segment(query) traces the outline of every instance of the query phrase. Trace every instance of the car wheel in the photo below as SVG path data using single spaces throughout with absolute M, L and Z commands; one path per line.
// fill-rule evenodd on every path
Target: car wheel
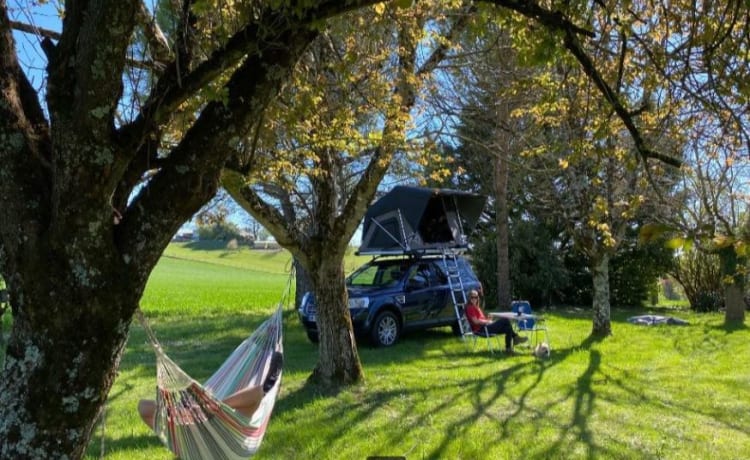
M 379 314 L 374 321 L 371 336 L 374 345 L 381 347 L 387 347 L 392 345 L 398 340 L 400 333 L 400 326 L 399 321 L 395 314 L 388 311 L 384 311 Z
M 307 331 L 307 336 L 309 340 L 313 343 L 318 343 L 319 341 L 319 337 L 317 332 L 309 331 Z

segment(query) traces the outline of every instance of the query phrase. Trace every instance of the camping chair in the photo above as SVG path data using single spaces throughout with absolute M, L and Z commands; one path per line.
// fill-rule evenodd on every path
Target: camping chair
M 474 333 L 465 311 L 462 308 L 461 315 L 461 329 L 464 340 L 472 340 L 472 349 L 476 348 L 478 339 L 484 339 L 487 344 L 488 350 L 490 354 L 494 354 L 494 350 L 492 342 L 496 335 L 497 334 L 490 333 L 486 330 L 486 326 L 482 327 L 483 331 L 478 333 Z
M 519 319 L 516 323 L 517 332 L 528 336 L 530 340 L 526 343 L 533 349 L 537 344 L 542 343 L 539 339 L 539 333 L 544 332 L 544 341 L 549 345 L 548 333 L 544 318 L 534 315 L 533 313 L 529 302 L 525 300 L 520 300 L 511 302 L 511 312 L 518 314 L 533 315 L 536 317 Z

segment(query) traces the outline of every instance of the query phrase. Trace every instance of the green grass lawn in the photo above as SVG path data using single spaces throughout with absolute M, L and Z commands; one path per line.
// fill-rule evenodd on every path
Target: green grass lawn
M 589 340 L 591 311 L 571 308 L 546 311 L 553 351 L 550 358 L 540 362 L 527 353 L 511 357 L 489 354 L 481 341 L 475 350 L 451 334 L 449 327 L 407 335 L 394 347 L 379 350 L 363 346 L 359 351 L 367 379 L 361 386 L 331 390 L 306 383 L 317 359 L 317 348 L 308 342 L 294 312 L 285 312 L 285 363 L 282 390 L 257 459 L 365 459 L 369 456 L 402 456 L 408 459 L 551 459 L 657 459 L 744 459 L 750 451 L 750 338 L 747 327 L 726 329 L 721 314 L 698 315 L 675 309 L 612 310 L 613 336 L 599 342 Z M 288 255 L 245 250 L 239 254 L 222 251 L 194 251 L 184 245 L 172 246 L 154 271 L 141 304 L 167 353 L 198 381 L 207 378 L 239 342 L 272 312 L 286 285 Z M 135 408 L 139 398 L 153 398 L 155 383 L 154 357 L 140 326 L 134 323 L 118 377 L 111 392 L 104 425 L 96 427 L 87 458 L 100 458 L 102 447 L 106 459 L 173 459 L 171 455 L 138 419 Z M 659 312 L 689 320 L 690 326 L 643 327 L 627 324 L 627 316 Z

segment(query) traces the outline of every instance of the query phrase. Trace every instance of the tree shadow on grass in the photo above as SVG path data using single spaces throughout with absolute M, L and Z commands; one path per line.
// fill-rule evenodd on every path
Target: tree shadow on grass
M 638 404 L 660 407 L 667 417 L 693 412 L 716 420 L 729 428 L 747 432 L 731 414 L 704 413 L 686 404 L 671 402 L 667 408 L 657 396 L 644 391 L 644 376 L 631 370 L 602 365 L 605 358 L 597 346 L 601 340 L 591 336 L 568 348 L 554 348 L 550 358 L 542 361 L 500 357 L 465 345 L 446 328 L 407 333 L 395 348 L 359 347 L 367 378 L 388 379 L 389 365 L 407 363 L 414 366 L 414 376 L 399 372 L 400 378 L 422 377 L 426 382 L 400 386 L 395 381 L 375 390 L 365 384 L 353 387 L 329 387 L 307 382 L 291 390 L 283 391 L 275 412 L 298 418 L 310 407 L 314 417 L 274 426 L 274 436 L 269 449 L 304 449 L 305 453 L 327 458 L 330 449 L 350 436 L 357 436 L 359 424 L 373 424 L 372 413 L 383 411 L 401 415 L 398 429 L 388 428 L 387 435 L 393 444 L 408 445 L 420 441 L 410 433 L 419 433 L 431 426 L 434 418 L 442 418 L 448 421 L 439 437 L 434 437 L 423 453 L 423 458 L 447 458 L 455 447 L 456 438 L 470 435 L 472 425 L 490 418 L 500 427 L 489 443 L 501 443 L 518 435 L 512 431 L 518 424 L 540 420 L 554 428 L 554 435 L 539 441 L 534 451 L 524 454 L 532 458 L 557 458 L 573 449 L 589 458 L 611 458 L 632 450 L 627 441 L 603 437 L 592 428 L 592 419 L 597 405 L 618 404 L 631 400 Z M 307 342 L 300 327 L 285 331 L 285 372 L 305 372 L 314 362 L 315 346 Z M 575 380 L 551 398 L 536 398 L 541 384 L 563 363 L 570 359 L 585 360 Z M 458 374 L 447 372 L 461 366 L 475 366 L 492 369 L 489 375 L 484 371 L 474 374 Z M 306 439 L 307 430 L 314 431 L 323 427 L 335 427 L 335 434 L 317 434 L 313 448 Z M 430 382 L 456 389 L 436 402 Z M 660 332 L 677 335 L 675 340 L 688 340 L 695 332 L 673 327 Z M 611 391 L 602 391 L 604 385 L 613 385 L 624 392 L 614 402 Z M 652 446 L 641 447 L 643 456 L 653 456 Z M 112 447 L 132 448 L 132 444 L 116 441 Z M 221 329 L 224 323 L 216 320 L 208 328 Z M 320 404 L 330 405 L 331 411 L 312 408 Z M 561 407 L 569 416 L 555 418 Z M 178 338 L 184 332 L 177 327 L 172 331 Z M 384 452 L 363 452 L 363 456 L 378 455 Z M 425 400 L 430 400 L 430 411 L 424 409 Z M 707 335 L 713 326 L 704 324 Z M 285 324 L 294 319 L 286 315 Z M 527 383 L 529 374 L 533 376 L 532 383 Z M 519 395 L 519 380 L 524 382 Z M 345 402 L 326 401 L 344 398 Z M 211 359 L 218 365 L 220 358 Z M 456 407 L 464 408 L 456 414 Z M 468 398 L 470 410 L 466 412 Z
M 743 320 L 743 322 L 732 322 L 728 323 L 724 321 L 720 324 L 710 326 L 712 329 L 725 332 L 729 334 L 740 332 L 748 330 L 748 327 Z
M 481 419 L 495 419 L 499 427 L 496 443 L 510 436 L 510 424 L 517 417 L 526 417 L 532 412 L 534 417 L 544 417 L 547 409 L 532 407 L 528 400 L 534 389 L 544 378 L 547 373 L 573 353 L 589 350 L 591 356 L 588 367 L 569 394 L 554 403 L 559 403 L 571 397 L 576 399 L 574 415 L 556 443 L 551 443 L 548 453 L 559 454 L 556 449 L 565 443 L 567 433 L 573 432 L 578 440 L 587 442 L 591 451 L 595 450 L 588 422 L 592 412 L 595 398 L 591 382 L 601 367 L 601 356 L 597 350 L 590 350 L 598 340 L 592 338 L 584 341 L 581 345 L 568 349 L 556 349 L 548 360 L 521 361 L 522 357 L 505 357 L 502 353 L 493 355 L 453 345 L 444 349 L 442 354 L 425 355 L 415 350 L 397 354 L 400 362 L 407 362 L 419 357 L 421 367 L 415 370 L 425 382 L 421 389 L 419 384 L 381 390 L 373 390 L 362 384 L 353 391 L 351 387 L 323 386 L 309 381 L 290 393 L 285 393 L 278 409 L 284 411 L 288 406 L 303 411 L 305 406 L 321 398 L 353 397 L 352 404 L 334 404 L 335 410 L 326 413 L 326 419 L 339 425 L 335 439 L 323 443 L 328 449 L 339 440 L 355 435 L 353 427 L 370 422 L 371 414 L 380 411 L 393 411 L 392 404 L 402 405 L 406 400 L 407 406 L 397 410 L 409 419 L 408 426 L 394 431 L 391 438 L 392 444 L 409 443 L 413 433 L 431 426 L 433 417 L 441 418 L 441 413 L 449 413 L 466 404 L 469 397 L 473 409 L 456 419 L 452 414 L 446 418 L 455 419 L 447 428 L 437 445 L 430 446 L 430 451 L 422 453 L 427 458 L 445 458 L 455 438 L 466 434 L 468 428 Z M 497 366 L 499 362 L 505 364 L 488 377 L 481 377 L 481 373 L 459 378 L 445 375 L 445 369 L 455 368 L 457 362 L 465 363 L 471 358 L 476 366 Z M 517 389 L 518 378 L 535 373 L 535 382 L 524 389 L 523 393 L 513 402 L 515 409 L 502 418 L 495 413 L 497 407 L 508 405 L 507 390 L 512 386 Z M 422 406 L 426 400 L 435 401 L 430 382 L 437 382 L 444 386 L 456 386 L 456 391 L 441 399 L 426 412 Z M 363 452 L 363 455 L 379 455 L 383 452 Z M 420 342 L 418 335 L 409 340 Z M 286 440 L 292 433 L 280 436 Z M 306 452 L 314 455 L 326 452 Z

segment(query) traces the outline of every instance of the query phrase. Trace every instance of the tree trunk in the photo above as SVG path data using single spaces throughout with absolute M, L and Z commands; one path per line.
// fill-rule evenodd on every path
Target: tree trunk
M 605 337 L 611 335 L 610 310 L 609 273 L 609 254 L 605 253 L 595 259 L 592 265 L 593 275 L 593 308 L 594 312 L 593 321 L 592 336 L 597 337 Z
M 313 290 L 310 277 L 303 265 L 294 256 L 293 261 L 295 273 L 295 310 L 301 306 L 302 298 L 306 292 Z
M 501 148 L 495 159 L 495 173 L 494 177 L 496 202 L 495 201 L 496 215 L 496 222 L 497 234 L 496 238 L 497 252 L 497 267 L 498 305 L 499 309 L 509 310 L 511 304 L 512 298 L 509 267 L 509 239 L 508 216 L 508 178 L 509 170 L 507 150 Z
M 321 265 L 317 270 L 311 271 L 317 305 L 319 341 L 319 359 L 310 379 L 317 382 L 328 384 L 334 382 L 342 384 L 349 384 L 361 381 L 364 377 L 356 346 L 356 341 L 352 331 L 351 318 L 348 307 L 348 299 L 343 266 L 338 258 L 338 262 L 331 265 Z
M 744 293 L 742 288 L 736 283 L 734 283 L 725 287 L 725 300 L 726 304 L 725 319 L 725 324 L 742 324 L 745 320 L 745 313 L 746 305 L 744 301 Z
M 731 279 L 731 283 L 725 285 L 724 291 L 725 297 L 725 322 L 727 325 L 744 323 L 745 317 L 744 288 L 745 284 L 744 279 L 744 265 L 746 261 L 744 257 L 739 257 L 735 251 L 734 247 L 730 246 L 719 251 L 722 279 Z
M 95 423 L 115 378 L 120 359 L 127 341 L 130 319 L 142 291 L 129 283 L 127 275 L 118 269 L 107 271 L 97 263 L 89 265 L 86 272 L 68 272 L 62 263 L 47 254 L 45 272 L 37 272 L 38 283 L 29 283 L 13 292 L 14 321 L 7 347 L 7 353 L 0 381 L 0 452 L 0 458 L 81 458 L 89 441 Z M 119 280 L 106 282 L 94 289 L 101 279 Z M 95 272 L 104 274 L 100 279 Z

